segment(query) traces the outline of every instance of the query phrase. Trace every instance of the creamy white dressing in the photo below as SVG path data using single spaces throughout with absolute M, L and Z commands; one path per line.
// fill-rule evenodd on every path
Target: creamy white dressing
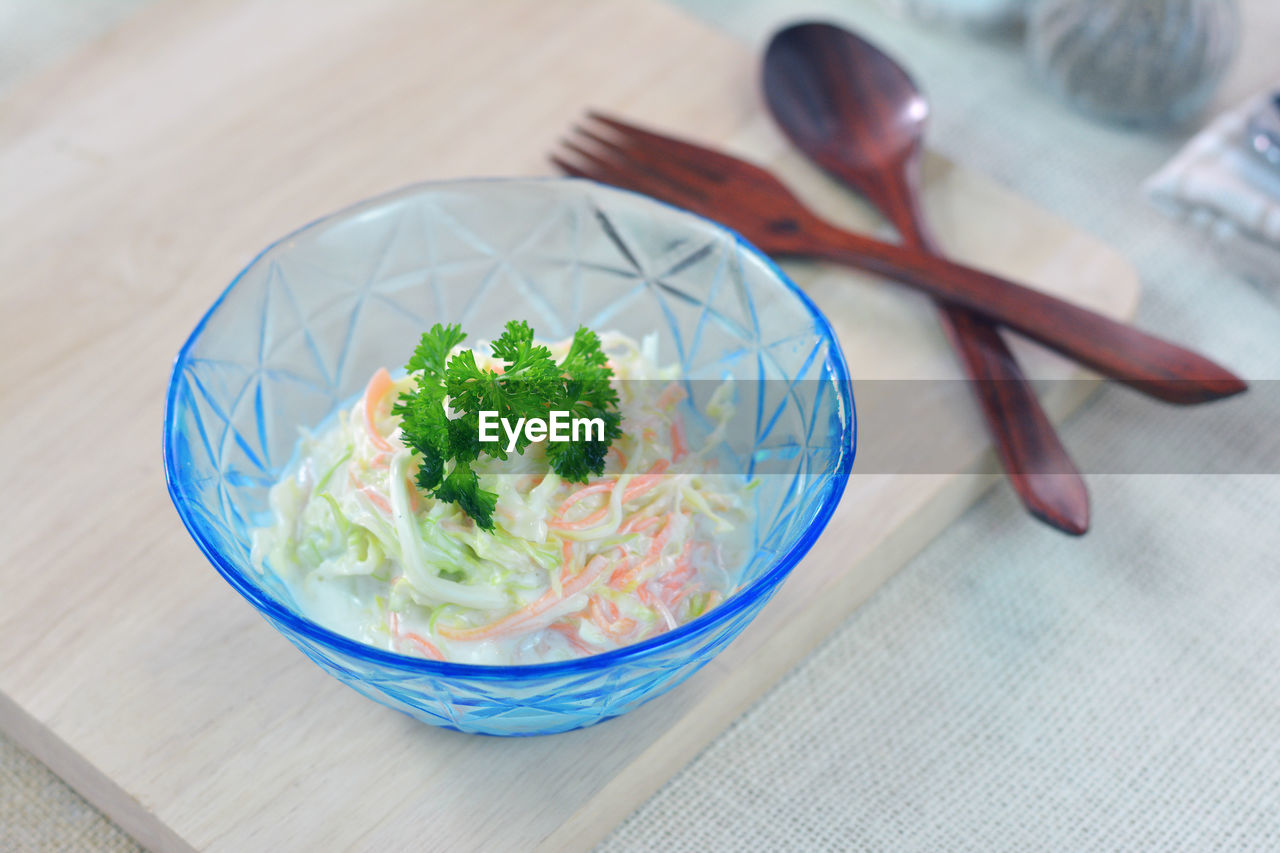
M 478 664 L 522 664 L 571 658 L 622 647 L 697 617 L 731 593 L 745 549 L 746 518 L 745 481 L 711 473 L 712 463 L 686 447 L 676 370 L 658 367 L 656 336 L 639 342 L 615 332 L 600 336 L 618 381 L 649 380 L 622 386 L 624 437 L 614 442 L 615 470 L 585 483 L 566 483 L 550 471 L 538 445 L 504 462 L 484 457 L 475 466 L 483 487 L 498 493 L 494 532 L 481 531 L 458 507 L 424 496 L 411 481 L 418 460 L 401 441 L 391 402 L 413 383 L 408 376 L 392 382 L 385 396 L 364 395 L 316 434 L 303 436 L 295 461 L 270 493 L 273 524 L 254 533 L 254 563 L 284 580 L 302 613 L 332 630 L 371 645 L 407 654 Z M 715 447 L 731 411 L 728 394 L 717 394 L 708 413 L 721 424 L 699 447 Z M 476 347 L 476 361 L 482 368 L 498 364 L 483 348 Z M 568 347 L 565 343 L 549 345 L 558 358 Z

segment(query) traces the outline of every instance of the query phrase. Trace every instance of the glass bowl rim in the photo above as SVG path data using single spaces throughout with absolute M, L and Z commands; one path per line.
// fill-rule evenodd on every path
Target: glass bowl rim
M 830 322 L 813 301 L 772 260 L 733 229 L 698 214 L 639 193 L 580 178 L 556 177 L 488 177 L 433 180 L 416 182 L 360 200 L 311 221 L 268 244 L 239 271 L 198 322 L 175 358 L 166 396 L 162 439 L 166 485 L 176 511 L 197 546 L 223 578 L 263 615 L 314 644 L 360 660 L 413 674 L 470 679 L 533 679 L 564 675 L 581 675 L 652 655 L 718 628 L 781 583 L 824 531 L 846 488 L 856 451 L 857 417 L 845 357 Z M 664 217 L 673 212 L 696 220 L 731 238 L 737 249 L 756 259 L 806 309 L 816 324 L 819 338 L 825 341 L 838 399 L 848 415 L 840 421 L 840 457 L 816 515 L 771 568 L 704 615 L 661 634 L 615 650 L 562 661 L 515 665 L 488 665 L 441 661 L 385 650 L 342 635 L 263 595 L 205 533 L 204 524 L 188 505 L 183 476 L 177 465 L 176 427 L 178 387 L 191 352 L 211 318 L 244 277 L 269 253 L 291 240 L 324 225 L 351 218 L 406 197 L 440 189 L 492 183 L 588 186 L 592 192 L 624 196 L 662 210 Z

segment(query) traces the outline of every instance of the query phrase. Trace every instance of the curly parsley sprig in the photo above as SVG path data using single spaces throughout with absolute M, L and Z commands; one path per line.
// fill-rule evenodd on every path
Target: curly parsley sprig
M 546 419 L 551 411 L 568 411 L 573 418 L 599 418 L 604 424 L 603 438 L 548 442 L 546 455 L 551 468 L 564 480 L 585 482 L 589 475 L 602 475 L 610 443 L 622 435 L 617 393 L 611 385 L 612 373 L 596 333 L 580 326 L 564 359 L 557 364 L 547 347 L 535 344 L 533 329 L 525 322 L 511 321 L 492 346 L 492 353 L 506 363 L 503 373 L 478 367 L 471 350 L 462 350 L 450 358 L 448 354 L 467 338 L 459 325 L 436 325 L 424 334 L 406 368 L 416 376 L 416 389 L 402 393 L 392 411 L 402 417 L 402 438 L 421 458 L 415 479 L 419 487 L 438 500 L 456 504 L 483 529 L 492 531 L 497 495 L 481 488 L 471 464 L 482 454 L 505 460 L 509 454 L 501 442 L 479 441 L 479 412 L 488 410 L 509 421 L 533 418 Z M 515 451 L 521 455 L 531 442 L 523 432 L 516 441 Z

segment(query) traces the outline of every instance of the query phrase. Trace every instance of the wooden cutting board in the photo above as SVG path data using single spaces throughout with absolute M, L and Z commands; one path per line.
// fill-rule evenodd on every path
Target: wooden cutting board
M 989 475 L 867 473 L 859 467 L 829 530 L 764 613 L 733 646 L 684 686 L 624 718 L 568 735 L 516 740 L 475 737 L 429 728 L 368 701 L 329 678 L 274 632 L 205 563 L 169 505 L 161 472 L 161 408 L 171 361 L 196 320 L 241 266 L 265 243 L 324 212 L 420 178 L 548 172 L 544 154 L 587 105 L 597 106 L 742 151 L 786 174 L 816 205 L 852 225 L 876 227 L 868 213 L 791 154 L 765 118 L 756 90 L 756 59 L 747 49 L 656 0 L 314 3 L 310 0 L 169 1 L 14 96 L 0 112 L 0 267 L 5 309 L 0 315 L 0 438 L 5 488 L 0 491 L 0 725 L 143 843 L 162 850 L 473 849 L 583 849 L 602 837 L 814 646 L 901 564 L 997 479 Z M 1120 317 L 1132 316 L 1139 290 L 1133 271 L 1118 254 L 980 177 L 936 159 L 929 163 L 926 205 L 953 253 Z M 791 264 L 796 279 L 832 317 L 857 379 L 957 377 L 928 303 L 894 287 L 814 265 Z M 945 405 L 923 398 L 910 412 L 862 400 L 860 451 L 946 442 L 974 473 L 993 470 L 976 414 L 963 398 Z M 1045 403 L 1058 418 L 1081 401 L 1085 383 L 1056 383 Z M 1029 372 L 1046 378 L 1070 375 L 1065 364 L 1024 346 Z

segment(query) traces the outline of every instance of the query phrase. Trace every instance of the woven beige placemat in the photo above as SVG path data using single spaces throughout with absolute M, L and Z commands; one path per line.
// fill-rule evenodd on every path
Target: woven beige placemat
M 11 851 L 44 850 L 80 850 L 132 852 L 141 850 L 132 839 L 112 824 L 43 765 L 17 746 L 7 737 L 0 735 L 0 850 Z

